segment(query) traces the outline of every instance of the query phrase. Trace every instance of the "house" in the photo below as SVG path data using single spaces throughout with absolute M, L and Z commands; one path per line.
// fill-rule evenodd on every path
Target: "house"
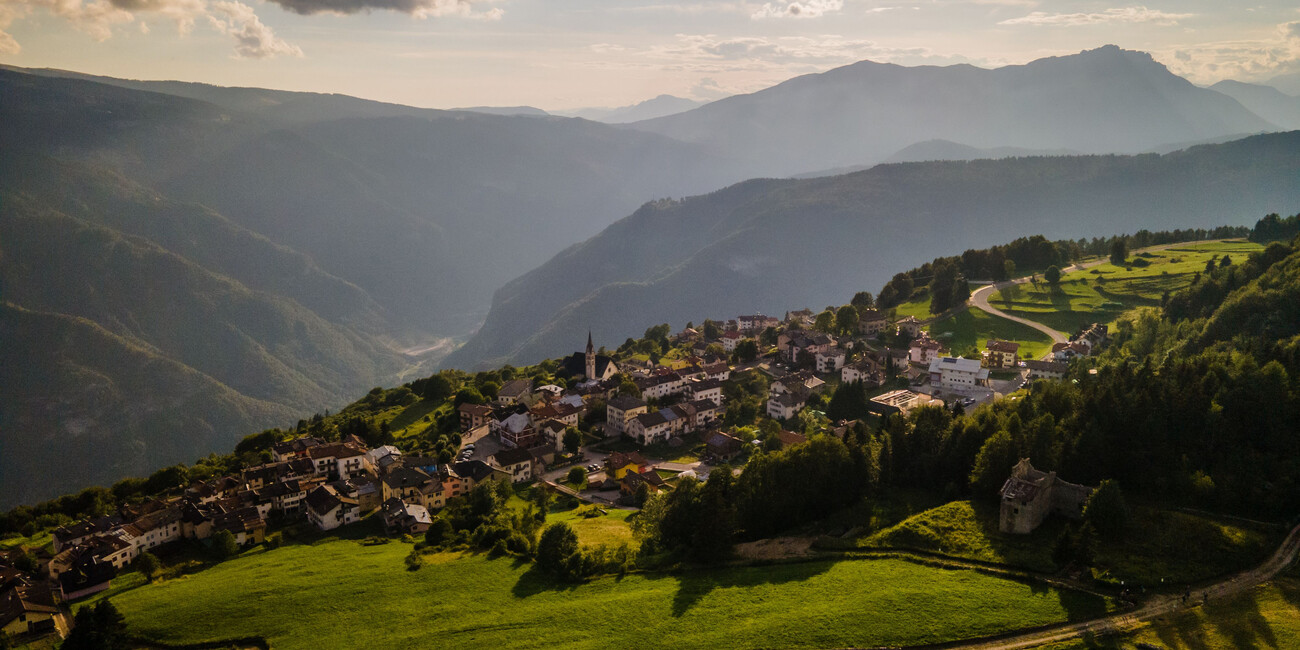
M 810 393 L 825 385 L 825 382 L 809 371 L 804 370 L 797 373 L 793 373 L 772 382 L 769 388 L 770 397 L 783 393 L 792 392 Z
M 1052 346 L 1051 358 L 1059 362 L 1067 362 L 1073 358 L 1088 356 L 1091 352 L 1091 346 L 1080 340 L 1076 340 L 1068 343 L 1057 343 Z
M 745 333 L 761 332 L 768 327 L 774 327 L 779 325 L 780 321 L 773 317 L 758 314 L 756 315 L 746 315 L 738 316 L 736 320 L 736 327 L 740 332 Z
M 724 350 L 728 353 L 734 353 L 741 342 L 748 341 L 754 341 L 753 337 L 747 336 L 739 331 L 731 330 L 723 333 L 721 337 L 721 343 Z
M 417 504 L 409 504 L 399 499 L 392 498 L 383 502 L 380 509 L 385 528 L 390 535 L 397 534 L 423 535 L 429 529 L 432 519 L 430 513 L 424 506 Z
M 777 434 L 783 450 L 795 445 L 807 442 L 807 437 L 801 434 L 782 429 Z
M 1015 368 L 1018 360 L 1019 343 L 995 339 L 989 339 L 986 343 L 986 348 L 982 353 L 982 364 L 989 368 Z
M 818 373 L 829 373 L 839 371 L 844 365 L 846 357 L 845 352 L 837 348 L 831 348 L 827 350 L 818 351 L 815 355 L 816 368 Z
M 63 614 L 59 609 L 49 588 L 42 585 L 21 585 L 7 590 L 0 597 L 0 635 L 11 636 L 57 633 L 61 638 L 68 627 Z
M 606 458 L 605 464 L 607 476 L 615 480 L 622 479 L 627 472 L 638 473 L 649 470 L 652 466 L 643 456 L 636 452 L 624 453 L 615 451 Z
M 341 442 L 315 446 L 309 449 L 306 454 L 316 465 L 316 474 L 327 476 L 334 480 L 345 480 L 353 474 L 363 470 L 366 460 L 366 449 L 354 443 Z
M 651 494 L 659 492 L 667 487 L 667 483 L 658 474 L 655 470 L 651 469 L 641 473 L 629 472 L 625 474 L 620 482 L 620 493 L 624 495 L 631 496 L 635 495 L 639 489 L 641 485 L 646 485 Z
M 509 478 L 500 468 L 495 468 L 480 460 L 470 460 L 455 463 L 450 466 L 451 473 L 460 479 L 461 489 L 466 492 L 483 482 L 497 478 Z
M 1027 378 L 1032 379 L 1046 379 L 1059 380 L 1064 378 L 1069 367 L 1067 363 L 1061 362 L 1032 360 L 1028 360 L 1024 362 L 1028 371 Z
M 501 405 L 512 405 L 520 402 L 526 399 L 532 393 L 532 381 L 529 379 L 514 379 L 506 382 L 499 390 L 495 402 Z
M 769 417 L 780 420 L 788 420 L 798 414 L 806 404 L 806 393 L 785 392 L 769 398 L 766 407 L 766 412 Z
M 716 379 L 708 378 L 694 381 L 686 384 L 684 393 L 692 400 L 708 400 L 712 402 L 716 405 L 721 405 L 723 400 L 722 387 L 722 381 Z
M 692 401 L 685 405 L 693 412 L 691 422 L 687 430 L 696 430 L 705 428 L 718 419 L 722 413 L 722 407 L 716 402 L 710 399 L 702 399 Z
M 1025 534 L 1033 532 L 1050 513 L 1057 513 L 1073 519 L 1081 519 L 1087 502 L 1094 488 L 1066 482 L 1058 478 L 1055 472 L 1044 472 L 1033 467 L 1028 458 L 1023 458 L 1012 468 L 1011 475 L 1004 484 L 1001 490 L 999 529 L 1004 533 Z
M 118 516 L 107 516 L 85 520 L 69 526 L 61 527 L 53 531 L 53 547 L 56 553 L 70 546 L 75 545 L 94 535 L 106 533 L 116 528 L 124 523 L 122 518 Z
M 724 382 L 730 379 L 731 369 L 729 365 L 724 361 L 717 361 L 712 363 L 705 363 L 701 368 L 705 376 L 711 379 L 715 379 Z
M 799 362 L 801 354 L 808 355 L 815 355 L 819 352 L 828 351 L 836 344 L 834 338 L 825 333 L 817 332 L 808 332 L 801 330 L 782 332 L 778 337 L 778 349 L 784 358 L 791 363 Z
M 425 497 L 428 488 L 435 483 L 434 477 L 429 473 L 419 468 L 395 466 L 380 480 L 380 503 L 395 499 L 427 505 Z
M 160 510 L 153 511 L 136 519 L 122 528 L 130 532 L 134 538 L 133 542 L 138 551 L 142 552 L 181 539 L 182 535 L 181 525 L 182 511 L 179 505 L 173 505 Z
M 862 359 L 841 368 L 841 383 L 863 382 L 864 386 L 873 387 L 882 383 L 883 377 L 877 363 L 869 359 Z
M 676 394 L 682 390 L 685 382 L 677 372 L 666 370 L 649 376 L 638 378 L 633 380 L 644 399 L 661 399 L 666 396 Z
M 934 399 L 930 396 L 903 389 L 893 391 L 871 398 L 871 402 L 895 409 L 900 413 L 906 416 L 913 409 L 917 407 L 931 404 L 938 405 L 943 405 L 942 401 Z
M 502 420 L 494 423 L 494 429 L 502 443 L 509 447 L 529 447 L 536 443 L 537 435 L 536 431 L 532 424 L 532 417 L 527 413 L 515 413 Z
M 922 324 L 915 316 L 909 316 L 897 321 L 897 328 L 896 333 L 900 336 L 905 336 L 909 338 L 914 338 L 920 335 Z
M 798 324 L 805 327 L 811 327 L 815 322 L 816 314 L 811 310 L 806 308 L 801 310 L 786 312 L 785 319 L 785 323 Z
M 627 396 L 618 396 L 607 401 L 606 430 L 614 435 L 622 435 L 626 433 L 628 422 L 637 416 L 646 413 L 647 407 L 646 402 L 638 398 Z
M 457 409 L 460 417 L 460 427 L 462 431 L 467 431 L 489 423 L 493 417 L 493 412 L 490 406 L 484 405 L 466 403 L 462 403 Z
M 273 443 L 272 450 L 274 460 L 278 462 L 285 461 L 298 457 L 305 457 L 308 449 L 315 446 L 325 444 L 325 441 L 319 438 L 308 436 L 303 436 L 292 440 Z
M 670 409 L 662 409 L 658 411 L 639 415 L 631 420 L 628 424 L 628 435 L 642 444 L 647 445 L 667 441 L 672 434 L 673 426 Z
M 564 435 L 569 427 L 566 423 L 553 419 L 549 419 L 537 423 L 536 428 L 539 444 L 528 449 L 534 452 L 547 453 L 548 449 L 552 459 L 556 452 L 564 451 Z
M 886 316 L 880 311 L 873 309 L 860 309 L 859 314 L 858 333 L 868 336 L 876 336 L 885 330 L 887 323 Z
M 213 531 L 226 530 L 233 534 L 237 543 L 243 546 L 265 542 L 265 533 L 267 525 L 256 507 L 244 507 L 216 516 L 213 521 Z
M 500 451 L 489 458 L 489 463 L 510 475 L 512 483 L 520 483 L 529 481 L 534 478 L 534 456 L 528 449 L 518 448 L 511 448 Z
M 943 350 L 943 345 L 932 339 L 925 332 L 921 336 L 910 342 L 909 349 L 909 362 L 914 364 L 929 365 L 932 361 L 940 356 Z
M 331 486 L 320 486 L 311 491 L 305 499 L 308 520 L 324 532 L 358 521 L 360 517 L 359 509 L 354 499 L 342 496 Z
M 981 366 L 979 361 L 957 357 L 940 357 L 932 361 L 929 367 L 931 385 L 951 390 L 968 390 L 985 384 L 988 378 L 989 370 Z
M 744 442 L 738 438 L 726 433 L 719 431 L 709 436 L 706 442 L 706 451 L 715 458 L 727 461 L 740 453 L 744 447 Z

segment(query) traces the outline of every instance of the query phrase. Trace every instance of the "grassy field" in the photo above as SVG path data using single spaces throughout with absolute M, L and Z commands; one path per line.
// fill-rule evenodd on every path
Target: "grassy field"
M 1044 282 L 1038 286 L 1018 285 L 993 294 L 990 298 L 991 305 L 1010 314 L 1036 321 L 1063 332 L 1070 334 L 1093 322 L 1113 323 L 1124 312 L 1143 306 L 1159 306 L 1164 291 L 1174 292 L 1189 285 L 1195 273 L 1204 271 L 1208 259 L 1228 255 L 1240 263 L 1251 253 L 1263 249 L 1260 245 L 1243 241 L 1190 244 L 1150 253 L 1141 253 L 1131 256 L 1129 260 L 1138 264 L 1128 268 L 1107 264 L 1065 275 L 1057 288 L 1051 288 Z
M 579 543 L 586 546 L 605 545 L 617 546 L 626 542 L 634 547 L 637 545 L 627 521 L 633 511 L 585 505 L 576 508 L 548 513 L 546 524 L 566 522 L 573 528 L 579 539 Z M 598 514 L 603 508 L 607 514 Z
M 112 598 L 136 633 L 161 642 L 184 643 L 263 634 L 276 649 L 316 648 L 327 638 L 329 647 L 628 647 L 659 639 L 674 647 L 828 647 L 920 644 L 990 634 L 1014 628 L 1096 616 L 1109 605 L 1095 596 L 1000 579 L 974 571 L 938 569 L 898 560 L 819 562 L 602 578 L 578 585 L 558 585 L 523 562 L 450 554 L 431 556 L 419 571 L 405 571 L 402 560 L 411 547 L 399 543 L 366 547 L 350 541 L 333 541 L 311 546 L 291 546 L 235 559 L 198 574 L 134 589 Z
M 969 309 L 932 323 L 929 329 L 932 337 L 948 345 L 956 355 L 968 352 L 972 349 L 982 350 L 988 339 L 993 338 L 1015 341 L 1021 344 L 1019 353 L 1022 357 L 1028 355 L 1037 359 L 1051 350 L 1052 340 L 1045 334 L 1028 326 L 991 315 L 978 309 Z
M 1134 529 L 1120 544 L 1100 543 L 1096 563 L 1106 579 L 1156 587 L 1161 584 L 1179 586 L 1249 567 L 1265 559 L 1281 538 L 1281 533 L 1233 525 L 1184 513 L 1136 508 L 1133 515 Z M 912 517 L 897 525 L 861 539 L 861 547 L 902 547 L 1044 572 L 1056 571 L 1050 553 L 1066 522 L 1053 516 L 1031 535 L 1004 535 L 998 531 L 998 504 L 990 502 L 955 501 Z
M 22 547 L 29 548 L 52 548 L 53 539 L 52 534 L 52 528 L 34 533 L 32 537 L 18 536 L 0 539 L 0 548 L 5 550 Z
M 1048 646 L 1044 650 L 1073 650 L 1096 649 L 1133 650 L 1140 642 L 1171 650 L 1234 650 L 1244 648 L 1300 648 L 1300 577 L 1293 572 L 1290 576 L 1223 600 L 1195 606 L 1183 612 L 1163 618 L 1136 632 L 1117 638 L 1088 639 L 1073 643 Z

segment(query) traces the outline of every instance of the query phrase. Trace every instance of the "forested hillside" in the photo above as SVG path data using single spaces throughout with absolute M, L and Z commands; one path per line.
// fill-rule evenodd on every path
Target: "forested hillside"
M 652 203 L 499 290 L 484 328 L 446 362 L 463 366 L 527 362 L 572 351 L 589 328 L 600 342 L 615 344 L 642 332 L 647 322 L 682 323 L 705 316 L 715 318 L 833 304 L 858 290 L 881 288 L 896 270 L 916 267 L 920 262 L 1037 233 L 1052 239 L 1072 239 L 1110 232 L 1252 223 L 1261 214 L 1292 211 L 1300 202 L 1300 132 L 1256 136 L 1220 145 L 1204 145 L 1166 155 L 1057 157 L 883 165 L 854 174 L 820 179 L 751 181 L 703 196 Z

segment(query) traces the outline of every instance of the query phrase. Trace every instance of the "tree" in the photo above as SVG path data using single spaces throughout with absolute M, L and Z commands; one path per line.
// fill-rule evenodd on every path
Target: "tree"
M 692 554 L 698 559 L 708 561 L 717 561 L 730 555 L 733 547 L 736 523 L 736 511 L 734 503 L 734 480 L 730 467 L 725 464 L 713 470 L 699 495 L 698 511 L 701 515 L 695 529 L 691 547 Z
M 836 313 L 836 330 L 842 335 L 851 335 L 857 332 L 859 320 L 859 311 L 854 305 L 850 304 L 839 308 Z
M 454 386 L 450 379 L 440 373 L 428 378 L 425 383 L 422 397 L 426 400 L 438 402 L 444 401 L 454 393 Z
M 817 315 L 814 324 L 814 329 L 821 332 L 830 333 L 835 330 L 836 323 L 835 319 L 837 315 L 832 310 L 827 309 Z
M 125 619 L 109 600 L 102 600 L 93 607 L 87 606 L 81 608 L 74 617 L 75 625 L 60 647 L 64 650 L 126 650 L 132 646 L 128 638 Z
M 1061 568 L 1065 567 L 1073 560 L 1074 554 L 1074 532 L 1072 526 L 1067 526 L 1058 537 L 1053 547 L 1051 558 L 1054 564 Z
M 1061 271 L 1057 266 L 1053 265 L 1046 270 L 1044 274 L 1044 278 L 1048 284 L 1054 286 L 1058 285 L 1061 279 Z
M 735 354 L 738 360 L 745 363 L 751 362 L 757 359 L 759 350 L 756 342 L 751 339 L 747 339 L 740 342 L 736 347 Z
M 971 294 L 969 283 L 964 275 L 959 274 L 954 280 L 953 286 L 950 294 L 951 306 L 958 306 L 964 303 L 970 298 Z
M 1231 266 L 1233 262 L 1230 256 L 1225 254 L 1223 258 L 1219 261 L 1219 268 L 1225 268 Z
M 855 293 L 850 304 L 851 304 L 861 309 L 873 309 L 875 306 L 875 300 L 872 293 L 868 291 L 860 291 Z
M 1005 259 L 1003 263 L 1003 279 L 1011 279 L 1015 277 L 1016 269 L 1016 265 L 1014 261 L 1010 259 Z
M 707 357 L 719 358 L 725 356 L 725 349 L 720 343 L 711 343 L 706 346 L 705 355 Z
M 135 568 L 145 577 L 148 582 L 152 582 L 156 573 L 161 568 L 161 564 L 156 555 L 146 551 L 141 553 L 134 562 Z
M 1127 504 L 1117 481 L 1107 479 L 1102 482 L 1089 498 L 1085 507 L 1084 518 L 1102 537 L 1113 539 L 1120 537 L 1128 528 L 1130 515 Z
M 625 396 L 639 398 L 641 394 L 640 390 L 630 378 L 624 377 L 619 386 L 619 394 Z
M 473 387 L 464 387 L 456 393 L 453 404 L 456 408 L 465 403 L 476 404 L 484 404 L 488 401 L 479 390 Z
M 428 545 L 432 547 L 438 547 L 450 539 L 454 532 L 454 530 L 449 522 L 446 518 L 440 517 L 433 520 L 425 535 L 425 540 Z M 543 489 L 538 491 L 546 492 Z
M 1019 459 L 1019 448 L 1008 431 L 1001 430 L 987 439 L 977 454 L 969 479 L 971 488 L 982 495 L 993 495 L 1000 488 Z
M 224 560 L 236 555 L 239 551 L 239 546 L 234 535 L 231 531 L 223 529 L 215 533 L 212 537 L 212 549 L 215 556 L 220 560 Z
M 573 484 L 580 485 L 586 481 L 587 477 L 587 473 L 584 467 L 575 466 L 569 470 L 566 476 L 566 481 Z
M 566 522 L 560 522 L 548 526 L 543 532 L 537 544 L 536 559 L 537 566 L 541 569 L 561 576 L 568 577 L 573 564 L 572 559 L 579 551 L 579 546 L 576 534 Z
M 703 328 L 702 332 L 706 340 L 716 340 L 720 338 L 723 332 L 717 322 L 710 319 L 706 319 L 703 324 Z
M 1122 237 L 1117 237 L 1112 243 L 1110 249 L 1109 258 L 1111 263 L 1117 266 L 1124 265 L 1128 256 L 1128 252 L 1127 241 Z
M 577 453 L 581 446 L 582 440 L 582 433 L 575 427 L 567 427 L 563 435 L 562 442 L 566 450 L 571 454 Z

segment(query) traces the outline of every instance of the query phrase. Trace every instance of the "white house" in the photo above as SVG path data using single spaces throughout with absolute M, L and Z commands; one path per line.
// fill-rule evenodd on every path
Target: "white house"
M 642 399 L 621 395 L 607 401 L 606 432 L 619 435 L 624 434 L 627 430 L 628 422 L 637 416 L 646 413 L 647 405 Z
M 817 352 L 815 356 L 817 372 L 822 373 L 827 373 L 839 371 L 844 365 L 846 356 L 844 351 L 837 348 L 831 348 L 829 349 Z
M 686 384 L 686 392 L 692 400 L 707 400 L 711 401 L 716 405 L 721 405 L 723 400 L 722 387 L 722 382 L 715 379 L 703 379 Z
M 942 344 L 923 334 L 922 336 L 912 341 L 909 348 L 909 361 L 912 363 L 927 365 L 939 357 L 943 349 Z
M 939 357 L 932 361 L 929 367 L 929 371 L 932 385 L 952 390 L 969 390 L 986 383 L 989 375 L 988 369 L 982 367 L 980 361 L 955 357 Z
M 327 486 L 320 486 L 309 493 L 305 500 L 307 507 L 307 516 L 309 521 L 323 531 L 332 530 L 341 526 L 359 521 L 359 509 L 355 500 L 350 498 L 341 496 L 333 489 Z
M 806 405 L 806 397 L 801 393 L 785 392 L 771 397 L 767 402 L 766 411 L 769 417 L 782 420 L 794 417 Z

